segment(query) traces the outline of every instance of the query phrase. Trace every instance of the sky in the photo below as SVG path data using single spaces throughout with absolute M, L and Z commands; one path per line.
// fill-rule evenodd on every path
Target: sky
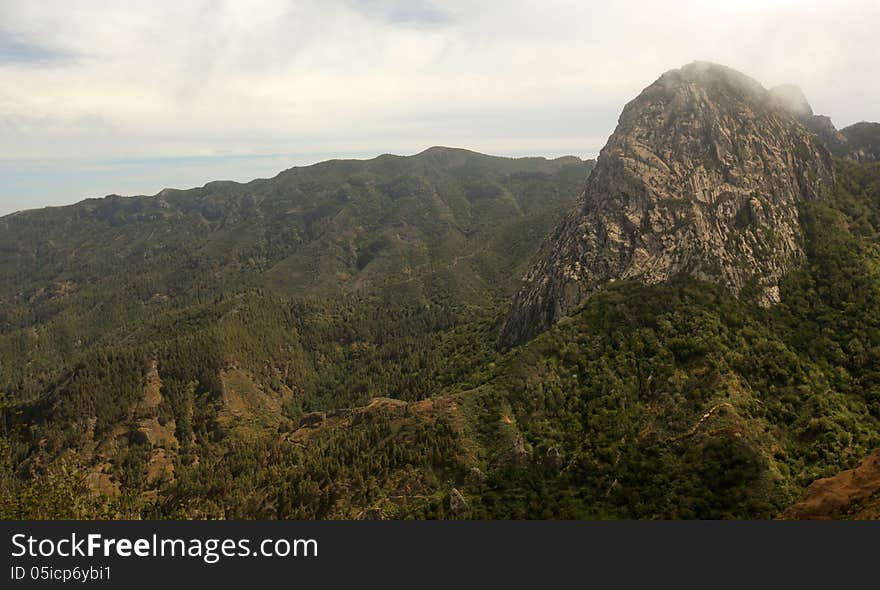
M 880 120 L 880 73 L 877 36 L 880 8 L 878 0 L 599 1 L 519 0 L 239 0 L 126 2 L 97 0 L 71 2 L 0 0 L 0 214 L 109 194 L 153 194 L 166 187 L 187 188 L 218 179 L 243 181 L 272 176 L 283 169 L 338 157 L 372 157 L 383 153 L 412 154 L 434 145 L 461 147 L 498 155 L 595 156 L 613 130 L 622 107 L 663 72 L 696 60 L 720 62 L 754 77 L 768 88 L 785 82 L 801 86 L 817 113 L 829 115 L 839 128 L 861 120 Z

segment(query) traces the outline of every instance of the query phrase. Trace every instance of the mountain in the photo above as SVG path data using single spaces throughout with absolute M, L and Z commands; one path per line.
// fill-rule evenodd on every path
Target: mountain
M 165 190 L 152 197 L 90 199 L 71 206 L 28 211 L 0 218 L 0 392 L 10 430 L 20 429 L 12 462 L 25 475 L 47 459 L 75 452 L 93 491 L 147 493 L 163 478 L 171 478 L 237 437 L 248 439 L 295 425 L 303 414 L 353 406 L 380 395 L 419 400 L 494 356 L 491 327 L 534 248 L 570 206 L 594 163 L 576 158 L 500 158 L 439 146 L 410 157 L 386 155 L 367 161 L 333 161 L 285 171 L 274 178 L 247 183 L 215 182 L 190 191 Z
M 818 137 L 831 153 L 837 156 L 861 162 L 871 162 L 880 160 L 880 123 L 860 122 L 838 131 L 828 116 L 814 114 L 808 100 L 799 87 L 788 84 L 775 87 L 770 91 L 774 99 L 798 119 L 807 129 Z
M 535 266 L 528 272 L 503 331 L 503 341 L 510 346 L 529 339 L 572 311 L 600 287 L 611 281 L 637 278 L 650 285 L 683 273 L 727 286 L 735 293 L 747 291 L 763 306 L 779 302 L 779 280 L 803 259 L 803 233 L 798 221 L 798 204 L 817 199 L 833 180 L 830 154 L 802 127 L 788 109 L 779 107 L 772 94 L 748 77 L 725 67 L 706 63 L 695 63 L 664 74 L 624 108 L 616 129 L 599 156 L 597 165 L 575 209 L 547 242 Z
M 323 304 L 344 299 L 374 298 L 378 307 L 452 309 L 472 315 L 506 297 L 515 286 L 515 270 L 523 265 L 535 246 L 568 206 L 593 165 L 575 158 L 497 158 L 457 149 L 433 148 L 413 157 L 384 156 L 368 161 L 333 161 L 283 172 L 274 178 L 246 183 L 216 182 L 188 191 L 165 190 L 153 197 L 91 199 L 75 205 L 19 213 L 0 218 L 0 386 L 19 399 L 38 398 L 61 369 L 87 352 L 104 346 L 139 345 L 229 318 L 242 296 L 252 296 Z
M 663 75 L 627 105 L 598 161 L 497 158 L 439 147 L 409 158 L 327 162 L 248 184 L 220 183 L 148 197 L 103 199 L 0 218 L 0 424 L 0 516 L 8 518 L 730 518 L 872 517 L 877 509 L 876 449 L 880 449 L 880 163 L 833 155 L 805 121 L 813 110 L 798 92 L 769 91 L 744 75 L 713 64 L 692 64 Z
M 857 161 L 864 162 L 873 162 L 880 161 L 880 123 L 863 121 L 852 125 L 841 130 L 841 134 L 847 139 L 848 145 L 848 157 Z

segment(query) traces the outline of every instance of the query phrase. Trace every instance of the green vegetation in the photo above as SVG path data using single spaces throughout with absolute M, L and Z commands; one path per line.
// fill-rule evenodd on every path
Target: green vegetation
M 875 162 L 880 160 L 880 123 L 863 121 L 840 130 L 841 134 L 846 137 L 848 144 L 846 147 L 850 155 L 857 155 L 858 160 L 871 161 Z
M 539 242 L 572 203 L 590 167 L 575 160 L 503 160 L 452 150 L 431 150 L 416 157 L 322 164 L 247 185 L 221 184 L 155 199 L 112 199 L 0 219 L 2 286 L 0 316 L 0 385 L 6 393 L 0 486 L 5 517 L 130 516 L 173 518 L 767 518 L 779 515 L 814 480 L 853 466 L 880 443 L 880 165 L 837 161 L 837 189 L 822 201 L 802 204 L 807 259 L 782 285 L 782 304 L 764 310 L 717 287 L 683 277 L 652 287 L 624 281 L 601 290 L 576 314 L 527 344 L 502 355 L 495 344 L 511 291 Z M 451 488 L 462 491 L 468 506 L 452 511 Z

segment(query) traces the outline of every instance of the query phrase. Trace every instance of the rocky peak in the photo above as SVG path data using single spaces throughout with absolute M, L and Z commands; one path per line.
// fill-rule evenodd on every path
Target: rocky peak
M 803 258 L 798 202 L 819 198 L 832 179 L 831 155 L 799 122 L 789 108 L 752 78 L 720 65 L 698 62 L 667 72 L 624 107 L 616 129 L 605 146 L 575 208 L 545 243 L 516 297 L 502 333 L 502 343 L 509 346 L 528 340 L 571 312 L 603 285 L 614 280 L 635 279 L 648 283 L 661 282 L 681 273 L 723 284 L 738 294 L 749 285 L 759 304 L 770 305 L 779 300 L 778 281 Z

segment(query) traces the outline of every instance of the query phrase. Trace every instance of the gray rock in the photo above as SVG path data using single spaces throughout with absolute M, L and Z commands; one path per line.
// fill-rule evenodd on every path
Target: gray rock
M 716 64 L 696 63 L 666 73 L 625 107 L 574 209 L 544 244 L 515 299 L 502 332 L 502 345 L 511 346 L 527 341 L 579 307 L 595 291 L 613 280 L 634 279 L 650 284 L 665 281 L 680 273 L 724 285 L 737 294 L 748 284 L 757 285 L 757 303 L 766 306 L 779 302 L 779 280 L 804 259 L 798 203 L 818 199 L 833 181 L 831 154 L 765 89 L 750 77 Z
M 531 459 L 531 454 L 526 445 L 522 434 L 517 433 L 511 453 L 512 462 L 516 465 L 522 466 L 528 464 Z
M 450 509 L 453 515 L 457 517 L 463 516 L 469 510 L 469 506 L 467 501 L 458 489 L 452 488 L 450 492 Z

